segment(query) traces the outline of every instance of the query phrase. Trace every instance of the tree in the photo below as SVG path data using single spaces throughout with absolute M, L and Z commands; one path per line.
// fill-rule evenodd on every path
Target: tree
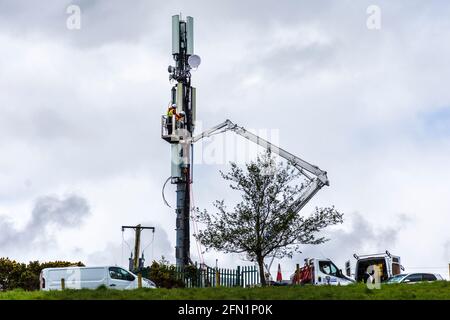
M 293 202 L 306 187 L 305 183 L 299 183 L 300 179 L 305 178 L 290 164 L 276 163 L 269 151 L 258 156 L 256 160 L 246 164 L 244 169 L 231 161 L 231 171 L 227 173 L 220 172 L 223 178 L 230 183 L 230 188 L 241 193 L 242 200 L 234 206 L 234 210 L 228 211 L 224 200 L 213 202 L 217 212 L 210 213 L 206 210 L 200 211 L 197 207 L 197 220 L 205 225 L 205 229 L 194 236 L 205 246 L 206 250 L 213 249 L 227 253 L 245 254 L 248 260 L 256 262 L 259 267 L 261 284 L 265 286 L 264 261 L 265 257 L 274 257 L 278 258 L 289 257 L 300 250 L 301 245 L 308 244 L 319 244 L 329 240 L 320 235 L 320 231 L 328 226 L 343 223 L 343 214 L 336 211 L 334 207 L 316 208 L 314 212 L 306 218 L 298 212 L 293 212 L 290 208 Z
M 142 275 L 154 281 L 158 288 L 180 288 L 184 287 L 184 283 L 177 275 L 177 271 L 175 266 L 170 264 L 168 260 L 166 260 L 163 255 L 159 262 L 153 261 L 152 265 L 143 269 L 142 271 Z
M 20 287 L 20 281 L 21 275 L 26 271 L 26 265 L 7 258 L 0 258 L 0 290 L 4 291 L 14 289 Z

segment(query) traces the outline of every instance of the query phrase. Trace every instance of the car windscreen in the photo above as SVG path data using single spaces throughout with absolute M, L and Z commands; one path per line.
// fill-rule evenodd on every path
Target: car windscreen
M 110 278 L 113 279 L 117 280 L 134 281 L 135 277 L 130 273 L 124 269 L 123 269 L 119 267 L 110 267 L 109 270 Z
M 398 283 L 400 282 L 402 278 L 406 276 L 405 274 L 401 274 L 390 278 L 385 282 L 390 283 Z
M 322 273 L 329 275 L 336 276 L 340 276 L 339 270 L 337 268 L 331 261 L 319 261 L 319 268 Z

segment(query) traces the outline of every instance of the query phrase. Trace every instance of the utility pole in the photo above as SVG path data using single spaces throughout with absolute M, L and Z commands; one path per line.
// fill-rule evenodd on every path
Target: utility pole
M 135 236 L 134 255 L 134 257 L 132 252 L 130 259 L 129 268 L 130 272 L 139 272 L 143 266 L 144 260 L 144 256 L 140 257 L 140 247 L 141 231 L 147 229 L 151 229 L 154 233 L 155 229 L 154 227 L 145 227 L 141 226 L 141 224 L 136 225 L 138 226 L 122 226 L 122 232 L 126 229 L 131 229 L 135 230 Z
M 195 125 L 196 95 L 196 89 L 191 86 L 191 70 L 197 68 L 200 63 L 200 57 L 194 54 L 193 18 L 188 16 L 184 21 L 181 14 L 172 16 L 172 54 L 175 64 L 168 67 L 169 81 L 177 81 L 171 90 L 169 109 L 173 107 L 172 112 L 162 116 L 162 138 L 171 144 L 171 183 L 176 185 L 176 248 L 175 253 L 177 266 L 185 266 L 191 263 L 190 254 L 190 186 L 192 182 L 192 145 L 189 138 L 193 135 Z

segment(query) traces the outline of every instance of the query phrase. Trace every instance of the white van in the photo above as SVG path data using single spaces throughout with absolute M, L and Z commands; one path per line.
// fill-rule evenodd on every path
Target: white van
M 383 253 L 365 255 L 361 255 L 353 254 L 356 261 L 354 277 L 357 282 L 363 282 L 365 283 L 370 276 L 369 273 L 369 266 L 375 266 L 379 268 L 380 276 L 380 282 L 383 282 L 394 276 L 399 275 L 404 268 L 401 264 L 400 256 L 394 255 L 390 255 L 392 254 L 387 250 Z M 345 265 L 346 273 L 349 277 L 351 273 L 351 266 L 350 261 L 347 261 Z
M 291 277 L 292 284 L 301 284 L 324 285 L 348 285 L 354 283 L 355 281 L 349 277 L 343 274 L 341 270 L 337 268 L 335 264 L 329 259 L 323 258 L 306 258 L 305 261 L 305 265 L 298 270 L 298 274 L 296 271 Z
M 105 266 L 101 267 L 74 267 L 52 268 L 46 268 L 41 271 L 40 278 L 40 289 L 45 291 L 62 289 L 62 279 L 64 279 L 64 284 L 66 289 L 95 289 L 102 285 L 112 289 L 134 289 L 138 288 L 138 277 L 132 273 L 122 268 L 115 266 Z M 149 279 L 142 278 L 142 288 L 156 288 L 156 285 Z

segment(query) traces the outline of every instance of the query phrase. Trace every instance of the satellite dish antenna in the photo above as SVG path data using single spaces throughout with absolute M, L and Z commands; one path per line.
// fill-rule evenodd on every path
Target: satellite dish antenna
M 201 60 L 200 56 L 196 55 L 191 55 L 190 57 L 189 55 L 188 62 L 189 66 L 193 69 L 197 69 L 201 62 Z

